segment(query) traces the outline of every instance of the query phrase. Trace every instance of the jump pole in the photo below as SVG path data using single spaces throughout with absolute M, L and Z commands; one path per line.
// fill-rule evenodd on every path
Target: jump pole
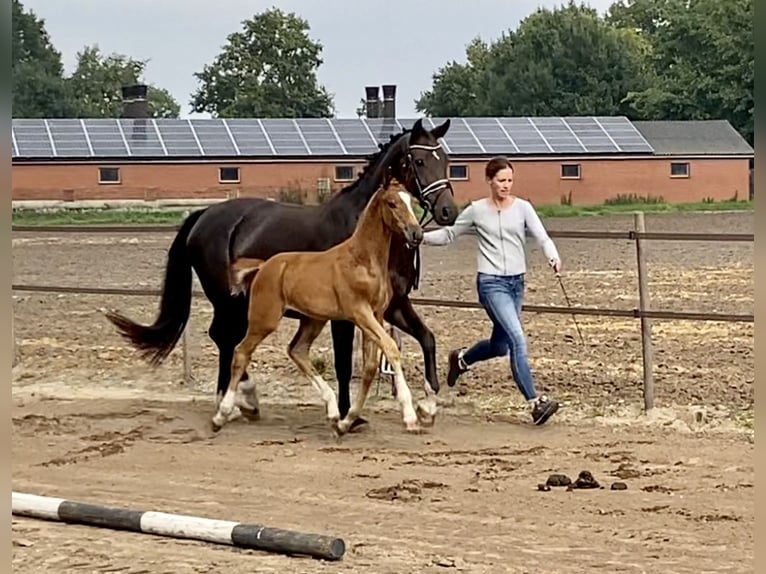
M 176 538 L 197 540 L 243 548 L 293 555 L 304 555 L 327 560 L 340 560 L 345 552 L 345 543 L 343 539 L 322 535 L 285 530 L 256 524 L 249 524 L 184 515 L 109 507 L 87 503 L 14 491 L 12 495 L 12 514 L 22 516 L 74 524 L 86 525 Z

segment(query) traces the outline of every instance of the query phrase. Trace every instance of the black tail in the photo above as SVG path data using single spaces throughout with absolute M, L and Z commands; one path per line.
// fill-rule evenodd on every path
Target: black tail
M 158 365 L 168 356 L 181 336 L 189 317 L 192 297 L 192 269 L 186 246 L 187 239 L 192 228 L 205 209 L 191 213 L 183 222 L 168 252 L 164 282 L 158 315 L 153 324 L 146 326 L 137 323 L 115 311 L 106 312 L 106 316 L 117 328 L 122 336 L 132 343 L 132 345 L 141 351 L 141 355 L 153 365 Z

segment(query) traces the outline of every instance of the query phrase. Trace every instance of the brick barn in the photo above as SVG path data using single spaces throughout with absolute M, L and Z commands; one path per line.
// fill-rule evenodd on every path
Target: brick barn
M 333 119 L 153 119 L 135 116 L 118 119 L 12 119 L 12 198 L 15 204 L 33 201 L 76 202 L 87 200 L 216 200 L 239 196 L 258 196 L 290 201 L 317 202 L 327 194 L 351 183 L 379 142 L 387 141 L 389 135 L 411 127 L 416 118 L 385 117 Z M 483 163 L 496 154 L 508 155 L 515 164 L 515 192 L 539 205 L 570 202 L 575 205 L 599 204 L 621 195 L 661 197 L 668 203 L 749 198 L 753 149 L 726 120 L 633 122 L 623 117 L 587 117 L 516 118 L 512 117 L 451 118 L 452 125 L 443 142 L 450 159 L 449 174 L 460 205 L 485 193 Z M 444 118 L 423 118 L 426 128 L 441 123 Z

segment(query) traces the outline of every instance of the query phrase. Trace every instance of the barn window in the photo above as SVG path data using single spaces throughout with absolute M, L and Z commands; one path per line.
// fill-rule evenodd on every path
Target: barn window
M 335 181 L 352 181 L 354 178 L 354 166 L 348 165 L 335 165 Z
M 561 179 L 580 179 L 581 175 L 581 168 L 580 164 L 561 164 Z
M 99 167 L 99 184 L 120 184 L 120 173 L 119 168 L 115 167 Z
M 219 167 L 219 183 L 240 183 L 240 167 Z
M 449 165 L 449 179 L 454 180 L 468 180 L 468 169 L 467 165 Z
M 684 178 L 689 177 L 689 162 L 671 162 L 670 167 L 670 176 L 673 177 Z

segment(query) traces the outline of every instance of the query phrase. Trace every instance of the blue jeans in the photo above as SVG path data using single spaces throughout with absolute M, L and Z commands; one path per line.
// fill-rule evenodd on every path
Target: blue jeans
M 490 338 L 482 340 L 476 343 L 464 353 L 463 359 L 467 365 L 490 359 L 508 355 L 510 350 L 510 365 L 514 381 L 525 398 L 530 401 L 537 396 L 533 377 L 528 363 L 527 346 L 520 319 L 525 286 L 523 274 L 508 276 L 501 276 L 478 273 L 476 283 L 479 300 L 492 322 L 493 327 Z

